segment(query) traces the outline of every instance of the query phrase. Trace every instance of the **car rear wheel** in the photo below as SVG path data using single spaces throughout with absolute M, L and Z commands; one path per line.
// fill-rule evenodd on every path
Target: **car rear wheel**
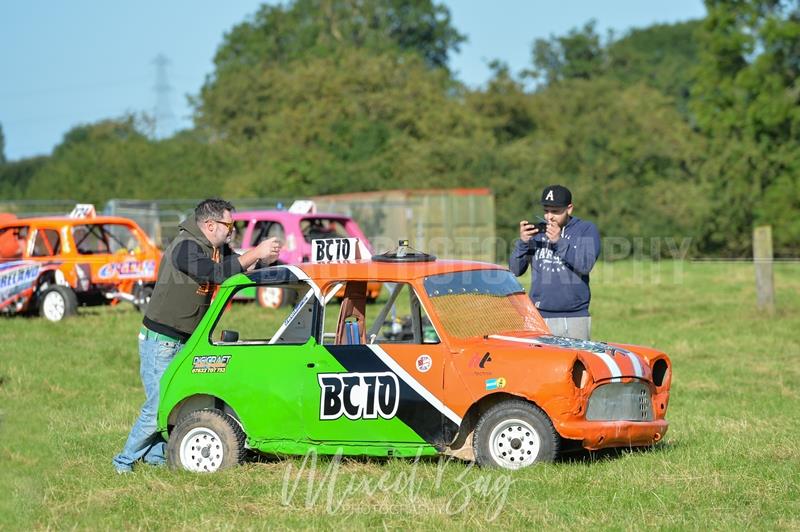
M 545 413 L 534 405 L 523 400 L 511 399 L 490 407 L 480 418 L 474 430 L 474 447 L 476 460 L 479 465 L 487 467 L 499 467 L 507 469 L 518 469 L 539 462 L 550 462 L 554 460 L 558 450 L 559 438 L 551 422 Z
M 205 409 L 192 412 L 181 420 L 170 435 L 167 447 L 167 461 L 172 468 L 180 468 L 195 472 L 212 472 L 234 466 L 242 462 L 245 452 L 245 435 L 238 423 L 230 416 L 216 409 Z
M 41 293 L 39 300 L 39 311 L 41 316 L 51 321 L 56 322 L 61 320 L 76 313 L 78 304 L 77 297 L 71 288 L 54 284 Z

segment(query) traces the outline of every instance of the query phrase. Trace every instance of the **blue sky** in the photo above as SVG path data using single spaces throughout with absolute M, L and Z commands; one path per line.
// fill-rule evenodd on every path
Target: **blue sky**
M 47 1 L 43 0 L 9 1 L 0 2 L 0 120 L 5 138 L 5 155 L 9 160 L 49 153 L 72 126 L 130 113 L 153 113 L 156 107 L 156 67 L 153 61 L 160 53 L 168 57 L 169 107 L 175 118 L 166 126 L 171 130 L 192 126 L 186 95 L 197 93 L 207 75 L 213 71 L 212 57 L 225 32 L 257 10 L 261 2 L 254 0 L 142 0 L 123 2 L 93 0 Z M 533 40 L 561 34 L 594 18 L 601 33 L 612 28 L 618 35 L 633 27 L 699 18 L 706 14 L 701 0 L 494 0 L 445 0 L 456 27 L 470 39 L 451 60 L 451 67 L 469 86 L 481 86 L 489 77 L 488 61 L 502 59 L 516 72 L 529 66 Z

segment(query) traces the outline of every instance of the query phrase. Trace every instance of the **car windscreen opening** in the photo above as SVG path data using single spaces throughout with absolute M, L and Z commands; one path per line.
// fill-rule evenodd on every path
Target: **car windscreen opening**
M 514 276 L 506 270 L 471 270 L 431 276 L 424 279 L 424 286 L 435 312 L 446 329 L 451 335 L 462 338 L 479 337 L 513 331 L 520 331 L 541 334 L 548 334 L 547 326 Z

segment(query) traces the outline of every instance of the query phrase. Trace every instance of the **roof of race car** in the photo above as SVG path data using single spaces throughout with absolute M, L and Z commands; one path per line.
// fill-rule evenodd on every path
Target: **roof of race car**
M 137 225 L 134 221 L 128 218 L 113 216 L 99 216 L 80 218 L 73 218 L 66 216 L 43 216 L 39 217 L 5 219 L 0 222 L 0 227 L 26 225 L 48 225 L 53 226 L 99 224 L 105 224 L 110 223 L 114 224 Z
M 343 214 L 325 213 L 296 213 L 280 210 L 258 210 L 254 211 L 238 211 L 231 214 L 234 221 L 268 219 L 266 220 L 284 219 L 324 219 L 351 220 L 352 218 Z
M 300 278 L 303 273 L 313 280 L 334 280 L 341 281 L 347 279 L 393 281 L 401 282 L 433 275 L 464 271 L 483 270 L 502 270 L 506 267 L 482 262 L 459 260 L 439 260 L 427 262 L 375 262 L 367 260 L 352 262 L 324 263 L 306 263 L 290 266 L 280 266 L 266 268 L 247 273 L 247 277 L 252 281 L 257 283 L 274 282 L 288 282 Z

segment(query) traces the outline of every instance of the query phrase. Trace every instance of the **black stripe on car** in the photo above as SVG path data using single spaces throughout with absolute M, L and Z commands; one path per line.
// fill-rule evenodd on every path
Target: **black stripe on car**
M 435 405 L 431 403 L 419 393 L 407 382 L 382 361 L 368 346 L 360 345 L 330 346 L 324 346 L 334 358 L 350 373 L 379 373 L 390 372 L 397 375 L 400 386 L 400 400 L 396 416 L 427 442 L 441 451 L 453 440 L 459 428 L 457 424 L 445 416 Z M 413 385 L 419 386 L 418 382 Z

